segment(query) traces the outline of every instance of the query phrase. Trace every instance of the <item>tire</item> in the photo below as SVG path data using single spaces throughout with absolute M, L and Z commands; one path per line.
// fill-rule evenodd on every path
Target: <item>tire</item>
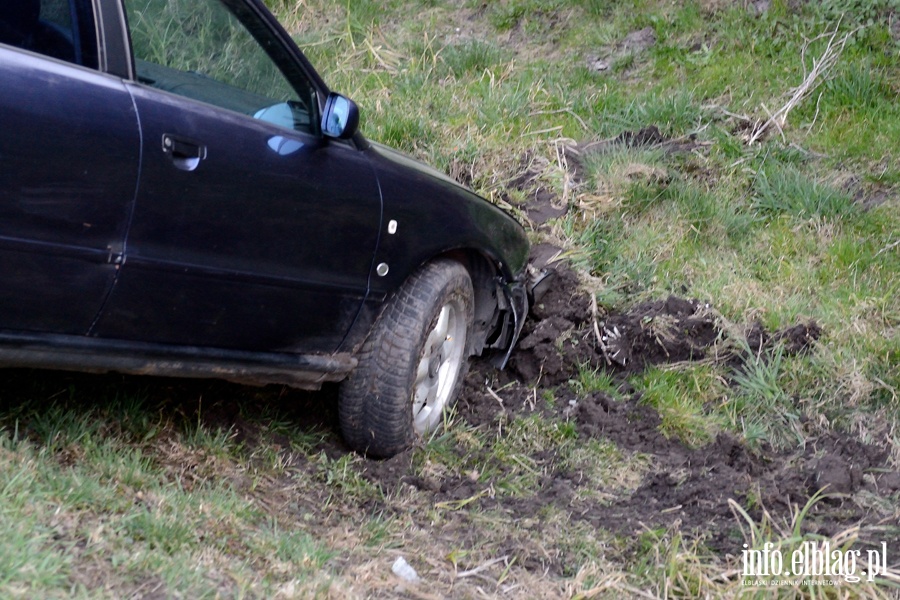
M 442 426 L 445 412 L 454 401 L 468 368 L 468 357 L 474 317 L 473 286 L 467 270 L 460 263 L 446 259 L 438 259 L 428 264 L 409 278 L 395 295 L 389 300 L 360 351 L 358 366 L 341 386 L 339 396 L 340 425 L 346 443 L 354 450 L 375 457 L 388 458 Z

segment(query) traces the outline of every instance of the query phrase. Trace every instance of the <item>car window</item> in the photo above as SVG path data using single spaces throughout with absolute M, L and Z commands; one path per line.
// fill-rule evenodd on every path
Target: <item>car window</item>
M 93 20 L 93 13 L 90 0 L 8 0 L 0 3 L 0 43 L 6 44 L 62 60 L 93 68 L 97 67 L 97 44 Z
M 318 134 L 316 91 L 266 24 L 239 0 L 127 0 L 126 6 L 138 81 L 149 86 L 252 116 L 290 129 Z

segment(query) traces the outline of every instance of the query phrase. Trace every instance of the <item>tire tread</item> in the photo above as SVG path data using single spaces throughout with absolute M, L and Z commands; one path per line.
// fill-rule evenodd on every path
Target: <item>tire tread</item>
M 420 355 L 428 333 L 432 329 L 441 305 L 455 294 L 463 294 L 467 333 L 465 344 L 469 344 L 474 316 L 472 283 L 467 270 L 460 263 L 447 259 L 438 259 L 427 264 L 409 278 L 393 297 L 389 299 L 358 355 L 359 365 L 341 386 L 339 398 L 339 420 L 345 441 L 352 449 L 377 457 L 389 457 L 407 448 L 416 438 L 412 418 L 412 390 Z M 467 370 L 468 348 L 455 383 L 452 399 L 459 388 Z

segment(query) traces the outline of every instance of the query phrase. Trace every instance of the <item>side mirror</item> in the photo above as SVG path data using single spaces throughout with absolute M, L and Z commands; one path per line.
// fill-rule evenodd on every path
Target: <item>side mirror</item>
M 330 137 L 340 139 L 348 139 L 354 136 L 357 130 L 359 122 L 359 111 L 357 105 L 351 100 L 337 93 L 330 93 L 326 101 L 323 113 L 321 128 L 324 135 Z

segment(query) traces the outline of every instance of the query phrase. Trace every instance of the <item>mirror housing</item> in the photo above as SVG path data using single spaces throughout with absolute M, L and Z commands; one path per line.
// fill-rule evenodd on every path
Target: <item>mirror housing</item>
M 359 122 L 359 111 L 357 105 L 351 100 L 339 94 L 333 92 L 328 95 L 323 112 L 321 127 L 323 134 L 328 137 L 339 139 L 348 139 L 353 137 L 357 131 Z

